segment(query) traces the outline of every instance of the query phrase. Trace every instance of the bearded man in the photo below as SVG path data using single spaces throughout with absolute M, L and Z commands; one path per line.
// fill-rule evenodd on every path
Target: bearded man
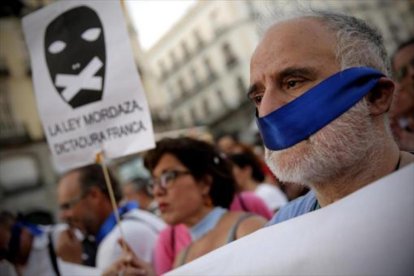
M 248 93 L 249 98 L 255 103 L 257 110 L 257 121 L 266 149 L 266 162 L 279 180 L 309 186 L 313 191 L 282 208 L 268 224 L 275 224 L 328 205 L 413 162 L 414 156 L 407 152 L 400 151 L 391 134 L 387 113 L 390 108 L 393 96 L 394 84 L 389 77 L 389 65 L 382 37 L 379 33 L 364 22 L 349 16 L 329 13 L 320 13 L 313 15 L 287 20 L 271 26 L 257 48 L 251 60 L 251 86 Z

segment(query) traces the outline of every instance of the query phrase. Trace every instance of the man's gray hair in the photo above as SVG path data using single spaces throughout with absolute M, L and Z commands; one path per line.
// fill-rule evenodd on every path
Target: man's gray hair
M 336 57 L 341 66 L 342 70 L 352 67 L 365 66 L 374 68 L 384 73 L 385 75 L 390 76 L 390 62 L 385 47 L 383 38 L 378 29 L 361 19 L 351 16 L 339 13 L 328 11 L 319 11 L 308 8 L 299 7 L 297 11 L 287 14 L 282 14 L 278 12 L 270 12 L 270 14 L 262 18 L 258 18 L 259 22 L 259 29 L 262 34 L 271 26 L 285 20 L 296 18 L 313 18 L 319 21 L 323 24 L 336 35 L 337 42 L 336 51 Z
M 363 20 L 348 15 L 330 12 L 320 11 L 316 11 L 308 16 L 315 18 L 323 23 L 331 30 L 336 33 L 337 42 L 336 53 L 337 59 L 341 65 L 342 70 L 347 68 L 359 66 L 365 66 L 374 68 L 389 76 L 390 74 L 390 65 L 388 56 L 385 47 L 383 38 L 380 32 L 374 27 L 369 25 Z

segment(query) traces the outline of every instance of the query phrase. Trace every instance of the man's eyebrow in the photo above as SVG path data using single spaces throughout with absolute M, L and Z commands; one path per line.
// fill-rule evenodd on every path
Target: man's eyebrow
M 287 67 L 278 73 L 278 78 L 282 80 L 282 79 L 287 77 L 290 76 L 300 76 L 313 77 L 316 73 L 316 69 L 311 67 Z M 248 88 L 246 96 L 250 99 L 253 93 L 257 91 L 258 86 L 257 84 L 253 84 Z
M 280 79 L 282 79 L 289 76 L 312 76 L 316 74 L 316 70 L 314 68 L 308 67 L 289 67 L 284 69 L 278 74 Z
M 250 96 L 257 90 L 257 86 L 258 85 L 254 84 L 252 85 L 248 88 L 246 96 L 250 99 Z

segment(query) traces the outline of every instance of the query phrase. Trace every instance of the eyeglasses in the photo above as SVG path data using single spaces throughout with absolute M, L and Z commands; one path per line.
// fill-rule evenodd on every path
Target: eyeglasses
M 67 202 L 60 205 L 59 207 L 61 211 L 66 211 L 71 209 L 78 203 L 86 196 L 86 194 L 82 194 L 72 199 Z
M 180 176 L 190 174 L 192 173 L 189 171 L 187 171 L 169 170 L 161 174 L 159 178 L 154 178 L 150 180 L 147 187 L 149 192 L 152 194 L 155 187 L 156 186 L 158 186 L 165 190 L 169 188 L 171 182 L 175 180 Z

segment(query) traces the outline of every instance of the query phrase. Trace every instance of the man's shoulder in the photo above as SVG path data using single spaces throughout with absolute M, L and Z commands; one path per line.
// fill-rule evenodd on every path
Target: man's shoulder
M 316 203 L 316 197 L 313 191 L 309 191 L 306 195 L 300 197 L 290 202 L 281 208 L 273 217 L 267 224 L 268 226 L 279 223 L 304 214 L 310 212 L 314 207 Z

